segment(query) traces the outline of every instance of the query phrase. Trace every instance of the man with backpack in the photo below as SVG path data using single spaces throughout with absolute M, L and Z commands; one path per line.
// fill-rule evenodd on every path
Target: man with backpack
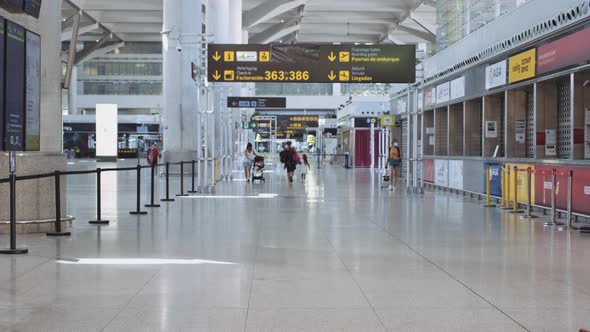
M 295 149 L 291 146 L 291 142 L 289 141 L 285 143 L 284 148 L 279 154 L 281 163 L 283 163 L 284 167 L 287 171 L 288 180 L 291 184 L 293 181 L 293 176 L 296 169 L 296 165 L 300 163 L 299 157 Z

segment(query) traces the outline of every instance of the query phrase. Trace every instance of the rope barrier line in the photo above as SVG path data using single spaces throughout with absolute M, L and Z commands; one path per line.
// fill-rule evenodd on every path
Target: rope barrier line
M 24 248 L 16 248 L 16 187 L 18 181 L 39 180 L 37 179 L 53 178 L 55 191 L 55 212 L 54 231 L 47 233 L 47 236 L 70 236 L 70 232 L 62 231 L 61 222 L 61 177 L 66 176 L 96 174 L 96 219 L 88 222 L 91 224 L 102 225 L 109 224 L 109 220 L 102 219 L 102 211 L 101 189 L 102 185 L 101 174 L 104 172 L 118 172 L 137 171 L 135 210 L 130 212 L 131 214 L 140 215 L 148 214 L 140 209 L 141 197 L 141 169 L 151 169 L 151 194 L 149 207 L 159 207 L 159 205 L 154 203 L 154 188 L 155 168 L 158 166 L 166 166 L 166 198 L 162 201 L 174 201 L 169 196 L 169 169 L 170 165 L 180 165 L 182 169 L 187 163 L 193 165 L 192 170 L 192 178 L 194 184 L 195 170 L 194 164 L 195 160 L 170 163 L 166 163 L 150 165 L 138 165 L 134 167 L 108 168 L 97 168 L 93 170 L 67 171 L 55 171 L 51 173 L 37 174 L 17 176 L 14 174 L 7 178 L 0 178 L 0 183 L 10 183 L 10 247 L 4 250 L 0 250 L 0 254 L 24 254 L 28 253 L 28 249 Z M 181 183 L 180 192 L 184 195 L 184 183 Z M 183 173 L 180 178 L 184 180 Z M 208 159 L 200 159 L 206 161 Z

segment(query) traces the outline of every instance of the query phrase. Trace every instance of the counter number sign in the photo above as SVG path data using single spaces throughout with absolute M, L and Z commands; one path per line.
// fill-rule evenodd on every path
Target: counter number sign
M 328 45 L 302 44 L 294 45 L 272 44 L 265 45 L 259 44 L 210 44 L 208 51 L 208 81 L 213 82 L 278 82 L 293 83 L 297 82 L 324 83 L 342 82 L 353 83 L 415 83 L 415 68 L 416 64 L 415 45 Z

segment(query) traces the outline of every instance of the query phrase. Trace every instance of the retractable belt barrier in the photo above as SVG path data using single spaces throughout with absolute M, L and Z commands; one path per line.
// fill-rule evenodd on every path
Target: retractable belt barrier
M 192 189 L 189 193 L 195 193 L 195 179 L 196 171 L 195 166 L 196 160 L 173 163 L 157 164 L 144 166 L 138 165 L 134 167 L 114 168 L 97 168 L 94 170 L 70 171 L 56 171 L 51 173 L 17 176 L 13 173 L 7 178 L 0 179 L 0 184 L 5 183 L 10 183 L 10 197 L 9 201 L 10 215 L 10 247 L 4 250 L 0 250 L 0 254 L 27 254 L 29 249 L 16 247 L 16 188 L 17 182 L 50 178 L 54 178 L 55 202 L 55 213 L 54 230 L 46 233 L 49 236 L 70 236 L 71 232 L 63 231 L 62 226 L 61 203 L 61 177 L 66 176 L 96 174 L 96 219 L 89 221 L 90 224 L 101 225 L 109 224 L 109 220 L 102 219 L 102 197 L 101 193 L 102 177 L 102 173 L 107 172 L 117 172 L 136 171 L 137 176 L 136 187 L 136 209 L 129 213 L 135 215 L 144 215 L 148 213 L 147 211 L 141 211 L 141 170 L 149 168 L 151 170 L 150 179 L 150 203 L 144 206 L 155 208 L 161 206 L 155 203 L 155 181 L 156 167 L 163 166 L 166 168 L 166 198 L 161 200 L 168 202 L 175 201 L 170 198 L 169 175 L 170 165 L 180 165 L 181 173 L 180 194 L 177 196 L 189 196 L 184 193 L 184 164 L 192 164 Z

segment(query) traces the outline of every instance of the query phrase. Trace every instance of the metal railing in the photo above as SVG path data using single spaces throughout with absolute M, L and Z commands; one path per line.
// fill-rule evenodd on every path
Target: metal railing
M 191 165 L 191 190 L 187 193 L 196 193 L 195 181 L 197 173 L 195 160 L 172 163 L 168 162 L 160 164 L 148 165 L 138 165 L 134 167 L 106 168 L 97 168 L 93 170 L 67 171 L 55 171 L 51 173 L 18 176 L 13 173 L 7 178 L 0 178 L 0 184 L 8 182 L 10 187 L 9 202 L 10 217 L 9 226 L 10 245 L 8 249 L 0 250 L 0 254 L 24 254 L 28 253 L 28 249 L 24 248 L 17 248 L 17 242 L 16 229 L 17 223 L 16 194 L 17 182 L 52 178 L 54 179 L 55 193 L 55 213 L 54 230 L 46 233 L 47 236 L 70 236 L 72 232 L 62 231 L 61 203 L 61 177 L 66 176 L 96 174 L 96 219 L 89 221 L 90 224 L 99 225 L 109 224 L 109 220 L 102 219 L 102 203 L 101 186 L 102 174 L 106 172 L 128 172 L 137 171 L 136 192 L 136 199 L 135 210 L 129 212 L 130 214 L 137 215 L 144 215 L 149 212 L 141 210 L 141 170 L 151 168 L 150 183 L 150 203 L 145 205 L 145 207 L 156 208 L 161 206 L 155 203 L 155 189 L 156 167 L 165 167 L 165 198 L 160 200 L 164 202 L 171 202 L 175 200 L 170 197 L 170 165 L 180 165 L 180 193 L 176 196 L 186 196 L 184 186 L 184 165 Z

